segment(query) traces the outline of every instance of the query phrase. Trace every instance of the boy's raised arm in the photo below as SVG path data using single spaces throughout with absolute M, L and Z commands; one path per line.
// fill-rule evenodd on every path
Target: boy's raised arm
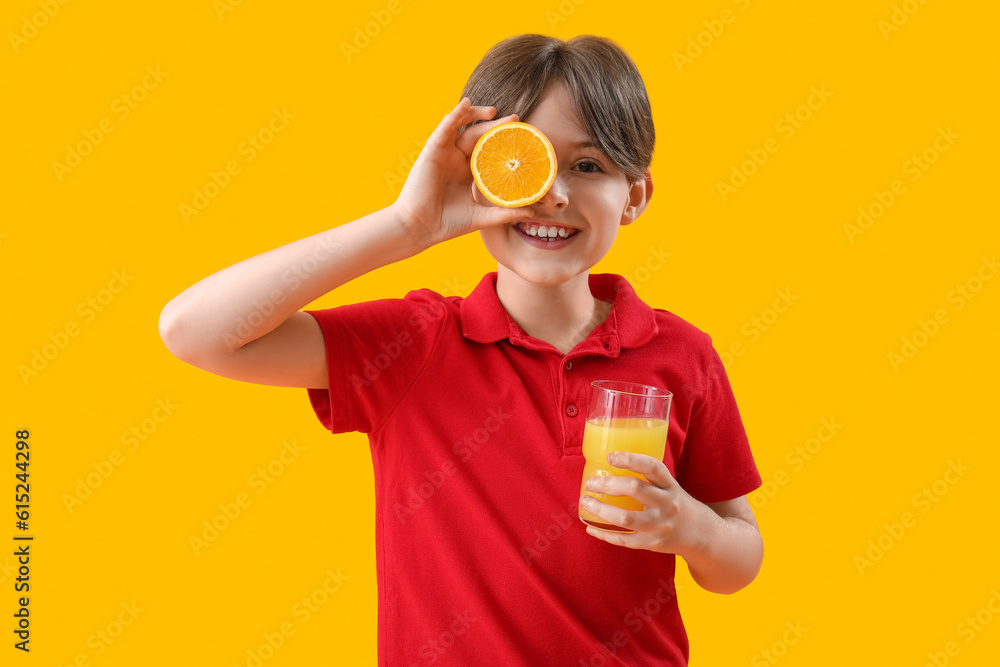
M 202 279 L 166 304 L 159 319 L 159 332 L 167 348 L 180 359 L 214 373 L 239 380 L 283 386 L 326 387 L 325 347 L 318 325 L 301 308 L 330 291 L 377 268 L 419 253 L 423 249 L 398 215 L 393 205 L 354 221 L 249 258 Z
M 279 247 L 226 268 L 199 281 L 166 304 L 159 318 L 159 333 L 168 349 L 177 357 L 204 370 L 238 380 L 280 386 L 327 388 L 328 380 L 324 339 L 316 321 L 300 309 L 328 292 L 375 269 L 410 257 L 433 245 L 492 224 L 505 224 L 531 214 L 530 208 L 485 207 L 474 202 L 471 191 L 472 177 L 467 164 L 476 140 L 491 126 L 513 117 L 475 124 L 459 136 L 458 129 L 468 122 L 492 118 L 495 108 L 472 106 L 465 97 L 437 126 L 413 167 L 396 202 L 359 219 Z

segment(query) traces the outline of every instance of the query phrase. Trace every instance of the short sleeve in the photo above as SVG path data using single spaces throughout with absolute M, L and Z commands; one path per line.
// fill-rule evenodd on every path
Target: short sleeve
M 305 311 L 316 319 L 324 336 L 328 377 L 328 389 L 308 388 L 308 396 L 313 410 L 324 427 L 334 433 L 357 432 L 371 433 L 381 427 L 427 365 L 447 318 L 448 309 L 443 297 L 430 290 L 419 290 L 408 293 L 404 299 L 384 299 L 345 305 L 329 309 Z
M 702 388 L 692 406 L 692 416 L 676 469 L 676 479 L 685 491 L 703 503 L 720 502 L 733 499 L 749 493 L 760 486 L 762 481 L 754 461 L 744 426 L 723 364 L 707 336 L 707 348 L 700 356 Z

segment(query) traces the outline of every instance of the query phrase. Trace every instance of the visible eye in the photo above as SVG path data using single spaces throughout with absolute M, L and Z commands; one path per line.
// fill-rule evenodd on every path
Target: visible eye
M 582 173 L 599 173 L 603 171 L 600 167 L 599 164 L 591 160 L 585 160 L 577 164 L 577 166 L 591 165 L 597 171 L 593 171 L 587 170 Z

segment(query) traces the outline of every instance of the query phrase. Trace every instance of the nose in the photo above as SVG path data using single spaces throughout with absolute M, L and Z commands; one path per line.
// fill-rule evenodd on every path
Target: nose
M 568 206 L 568 189 L 565 183 L 558 173 L 547 193 L 533 205 L 555 210 L 560 210 Z

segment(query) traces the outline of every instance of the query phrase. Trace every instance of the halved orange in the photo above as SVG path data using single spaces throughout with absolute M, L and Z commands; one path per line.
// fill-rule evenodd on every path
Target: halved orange
M 486 131 L 478 141 L 471 155 L 471 170 L 477 187 L 489 201 L 500 206 L 513 208 L 528 205 L 541 199 L 553 184 L 557 171 L 557 163 L 554 150 L 550 142 L 539 129 L 525 122 L 507 122 L 495 126 Z

